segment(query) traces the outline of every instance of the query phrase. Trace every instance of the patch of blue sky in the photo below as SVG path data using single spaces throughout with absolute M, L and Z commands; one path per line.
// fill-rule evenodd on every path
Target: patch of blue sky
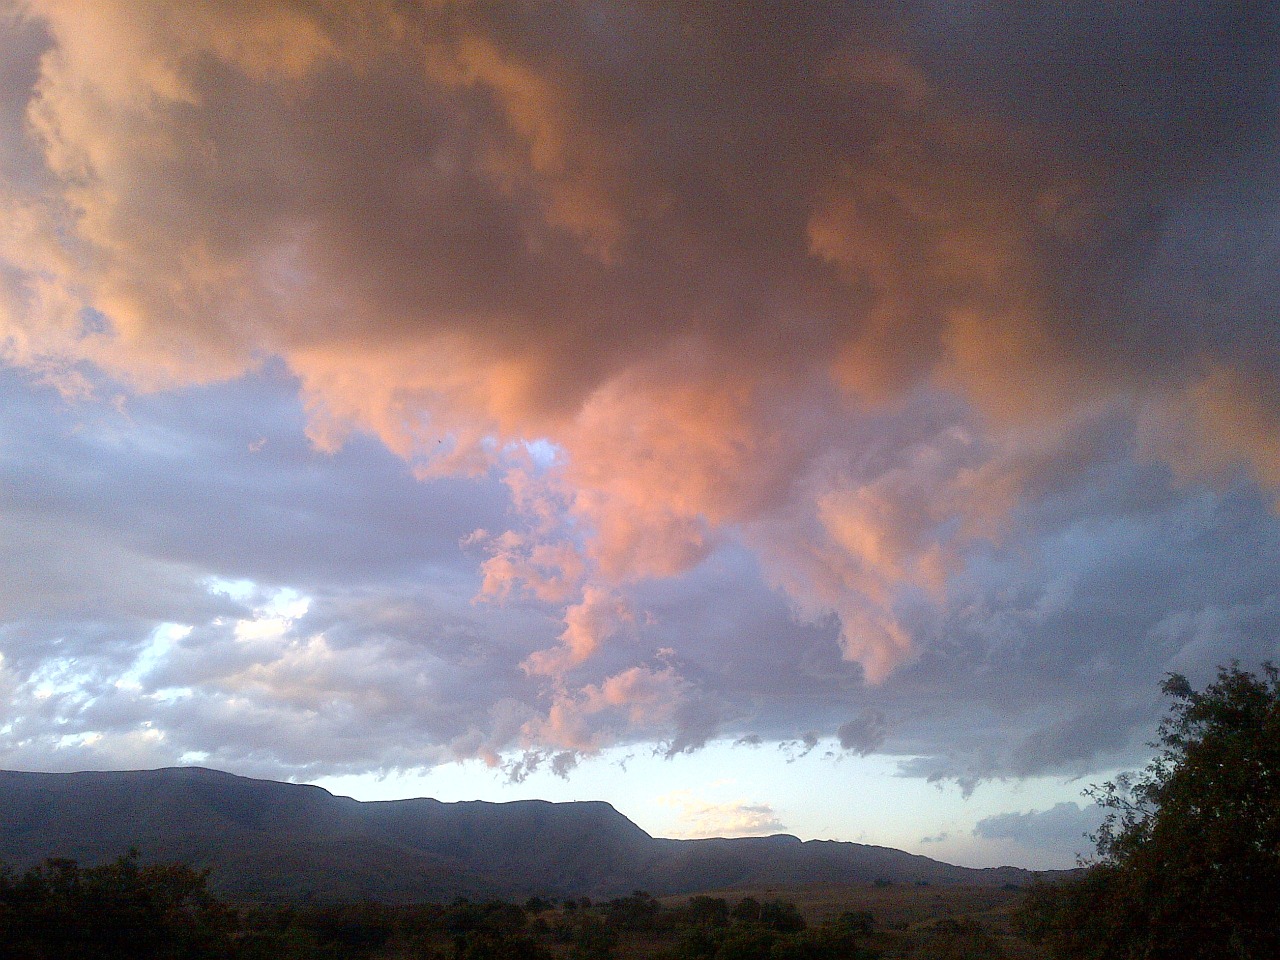
M 75 658 L 65 657 L 57 657 L 45 661 L 28 677 L 27 684 L 32 696 L 39 700 L 45 700 L 55 696 L 67 696 L 77 699 L 87 700 L 92 698 L 87 690 L 94 686 L 95 678 L 83 668 Z
M 85 337 L 101 336 L 111 334 L 114 329 L 112 322 L 106 314 L 92 307 L 84 307 L 78 311 L 77 318 L 80 324 L 80 336 Z
M 173 623 L 162 623 L 153 630 L 147 644 L 142 649 L 135 658 L 131 666 L 116 679 L 115 686 L 121 689 L 140 690 L 147 675 L 161 663 L 175 645 L 191 633 L 192 626 Z
M 564 449 L 546 438 L 529 441 L 524 441 L 522 445 L 532 460 L 536 468 L 540 470 L 547 470 L 564 461 Z
M 254 581 L 247 579 L 226 579 L 219 577 L 209 577 L 204 582 L 207 590 L 211 593 L 220 594 L 240 602 L 248 602 L 260 589 Z

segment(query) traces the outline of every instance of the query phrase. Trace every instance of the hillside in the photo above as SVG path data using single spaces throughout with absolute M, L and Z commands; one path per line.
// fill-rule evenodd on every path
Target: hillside
M 615 896 L 639 889 L 665 895 L 744 885 L 866 882 L 877 878 L 908 883 L 1001 885 L 1029 883 L 1034 873 L 1010 867 L 975 871 L 887 848 L 831 841 L 802 841 L 790 836 L 685 841 L 653 838 L 605 802 L 553 803 L 542 801 L 444 803 L 430 799 L 367 803 L 335 796 L 318 787 L 250 779 L 197 767 L 144 771 L 55 774 L 0 771 L 0 860 L 18 870 L 51 857 L 69 857 L 87 864 L 101 863 L 135 846 L 146 860 L 180 860 L 211 871 L 213 888 L 231 898 L 268 901 L 373 900 L 392 902 L 450 899 L 454 897 Z

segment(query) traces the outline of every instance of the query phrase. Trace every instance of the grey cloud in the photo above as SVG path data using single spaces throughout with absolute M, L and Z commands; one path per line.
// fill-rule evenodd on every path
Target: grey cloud
M 1159 465 L 1134 463 L 1112 424 L 1078 442 L 1090 455 L 1062 471 L 1056 458 L 1044 463 L 1018 520 L 992 540 L 968 547 L 944 602 L 903 599 L 902 613 L 921 642 L 921 657 L 874 688 L 865 689 L 833 647 L 831 624 L 796 622 L 783 599 L 761 587 L 758 573 L 727 548 L 699 571 L 646 593 L 643 608 L 660 611 L 652 643 L 678 648 L 680 670 L 726 701 L 728 725 L 786 744 L 798 726 L 833 727 L 859 710 L 896 718 L 878 749 L 904 758 L 903 774 L 973 787 L 986 778 L 1040 775 L 1078 776 L 1088 771 L 1143 762 L 1155 723 L 1163 710 L 1157 685 L 1164 670 L 1185 670 L 1193 657 L 1207 677 L 1213 664 L 1238 655 L 1251 663 L 1276 654 L 1276 585 L 1270 573 L 1280 555 L 1275 519 L 1266 502 L 1243 486 L 1216 493 L 1177 488 Z
M 792 754 L 805 755 L 818 740 L 795 740 L 794 730 L 831 729 L 854 714 L 869 747 L 878 717 L 895 717 L 877 750 L 904 759 L 902 773 L 972 787 L 985 778 L 1051 773 L 1075 776 L 1107 766 L 1140 764 L 1161 706 L 1155 688 L 1163 668 L 1194 672 L 1235 656 L 1251 661 L 1274 655 L 1279 601 L 1270 576 L 1280 545 L 1274 517 L 1257 495 L 1242 487 L 1219 493 L 1174 488 L 1160 470 L 1133 464 L 1119 448 L 1094 443 L 1094 467 L 1045 480 L 1003 540 L 969 547 L 943 604 L 902 599 L 902 611 L 922 640 L 921 657 L 872 689 L 840 657 L 832 623 L 801 622 L 742 549 L 728 545 L 683 579 L 637 587 L 636 602 L 654 618 L 585 669 L 584 679 L 602 677 L 663 650 L 700 694 L 679 709 L 676 734 L 663 749 L 695 749 L 714 734 L 788 742 Z M 96 503 L 27 499 L 21 529 L 44 531 L 14 563 L 52 563 L 67 569 L 64 593 L 50 592 L 58 576 L 11 594 L 11 618 L 0 633 L 7 683 L 18 688 L 10 712 L 21 720 L 6 738 L 5 763 L 41 765 L 40 753 L 66 734 L 101 733 L 102 742 L 49 751 L 46 766 L 176 760 L 189 752 L 237 770 L 279 776 L 423 764 L 520 747 L 520 729 L 542 710 L 539 687 L 518 665 L 557 629 L 537 606 L 472 606 L 466 558 L 437 578 L 444 545 L 426 545 L 415 584 L 398 562 L 365 571 L 351 584 L 321 576 L 313 558 L 299 555 L 295 571 L 282 560 L 272 576 L 308 590 L 312 605 L 280 641 L 237 641 L 232 626 L 274 595 L 268 586 L 241 600 L 210 591 L 206 577 L 251 575 L 234 562 L 238 546 L 212 569 L 115 545 L 96 514 L 113 515 L 134 485 L 113 479 L 106 460 Z M 180 475 L 220 461 L 220 444 L 200 439 L 213 424 L 172 419 L 171 442 L 194 452 L 175 461 L 154 460 L 148 469 Z M 156 626 L 167 620 L 195 628 L 138 677 L 139 691 L 113 689 L 111 683 L 138 660 Z M 36 397 L 24 443 L 93 409 L 46 406 Z M 27 683 L 42 667 L 53 678 L 69 657 L 79 689 L 36 701 Z M 11 474 L 34 490 L 40 469 L 69 472 L 64 455 L 9 462 Z M 324 636 L 323 662 L 311 663 L 290 647 Z M 419 488 L 401 486 L 393 471 L 386 497 L 418 503 Z M 324 550 L 325 510 L 316 510 L 314 549 Z M 232 692 L 253 704 L 239 715 L 224 706 Z M 248 414 L 239 429 L 253 434 L 265 425 Z M 25 407 L 17 401 L 6 408 L 12 425 Z
M 1009 759 L 1010 771 L 1016 775 L 1025 776 L 1051 771 L 1085 771 L 1096 768 L 1099 755 L 1115 755 L 1130 746 L 1134 729 L 1148 728 L 1152 719 L 1150 708 L 1145 706 L 1122 705 L 1094 713 L 1078 714 L 1033 731 L 1012 749 Z
M 13 723 L 0 739 L 2 762 L 20 766 L 153 765 L 191 760 L 269 776 L 302 776 L 424 766 L 477 755 L 496 763 L 499 752 L 523 749 L 523 728 L 545 709 L 543 688 L 520 667 L 531 651 L 547 646 L 556 629 L 541 607 L 472 605 L 479 578 L 458 544 L 459 533 L 492 521 L 493 500 L 452 481 L 421 483 L 383 450 L 357 444 L 330 458 L 298 444 L 302 425 L 292 398 L 269 377 L 216 387 L 216 396 L 160 396 L 133 405 L 128 420 L 92 402 L 70 407 L 49 391 L 27 391 L 12 377 L 5 415 L 13 441 L 3 455 L 9 544 L 27 547 L 4 556 L 22 576 L 9 577 L 0 646 Z M 720 719 L 715 700 L 691 698 L 678 705 L 666 750 L 685 753 L 703 746 Z M 245 540 L 291 531 L 297 545 L 262 559 Z M 307 611 L 272 627 L 273 603 L 287 596 L 306 597 Z M 165 622 L 191 628 L 155 650 L 153 638 Z M 561 750 L 548 757 L 554 770 L 567 775 L 574 754 Z M 240 440 L 255 434 L 275 438 L 254 456 Z M 360 541 L 355 553 L 333 551 L 334 538 Z M 211 414 L 214 410 L 239 411 L 231 426 Z M 246 490 L 259 496 L 255 504 L 236 503 Z M 182 508 L 168 491 L 187 490 Z
M 992 538 L 967 547 L 944 602 L 903 595 L 901 613 L 921 643 L 921 656 L 876 687 L 864 688 L 832 645 L 831 624 L 795 622 L 784 600 L 751 583 L 760 576 L 730 551 L 645 602 L 659 612 L 660 643 L 680 649 L 680 670 L 726 699 L 728 716 L 757 735 L 786 743 L 799 725 L 832 728 L 861 710 L 896 718 L 879 749 L 890 755 L 916 757 L 903 764 L 904 774 L 973 785 L 985 778 L 1050 774 L 1073 776 L 1110 766 L 1141 764 L 1162 706 L 1157 689 L 1162 672 L 1199 664 L 1197 677 L 1209 677 L 1213 664 L 1238 656 L 1252 663 L 1276 654 L 1277 586 L 1271 573 L 1280 559 L 1280 533 L 1268 503 L 1242 485 L 1217 493 L 1176 487 L 1160 465 L 1134 462 L 1114 422 L 1082 434 L 1076 448 L 1089 453 L 1062 470 L 1056 457 L 1043 462 L 1016 520 Z
M 26 105 L 39 78 L 40 57 L 50 44 L 50 38 L 37 21 L 18 17 L 7 11 L 1 27 L 5 32 L 5 56 L 0 61 L 0 174 L 5 180 L 44 181 L 44 163 L 40 152 L 27 135 Z
M 542 616 L 493 610 L 478 623 L 470 599 L 478 583 L 470 560 L 458 551 L 459 534 L 494 519 L 502 504 L 495 488 L 415 481 L 400 461 L 370 444 L 357 444 L 334 456 L 318 454 L 303 441 L 301 414 L 289 383 L 271 375 L 187 394 L 135 398 L 124 411 L 88 400 L 69 405 L 52 391 L 8 370 L 0 375 L 6 443 L 0 454 L 0 522 L 7 548 L 0 558 L 0 651 L 12 725 L 0 739 L 2 762 L 16 766 L 157 765 L 193 756 L 241 771 L 275 776 L 437 764 L 454 756 L 449 745 L 480 730 L 475 750 L 505 748 L 519 732 L 504 704 L 521 703 L 527 720 L 538 693 L 517 665 L 549 635 Z M 309 598 L 309 611 L 282 633 L 247 639 L 235 631 L 258 620 L 283 586 Z M 165 624 L 183 625 L 189 633 L 154 650 L 155 638 Z M 272 439 L 255 455 L 243 440 L 254 434 Z
M 1278 16 L 1272 8 L 1191 8 L 1175 3 L 1109 3 L 1087 0 L 1058 4 L 1034 3 L 1012 8 L 991 1 L 964 5 L 924 3 L 925 16 L 916 21 L 918 50 L 937 59 L 938 69 L 963 85 L 968 96 L 998 101 L 1001 108 L 1062 131 L 1066 144 L 1148 167 L 1184 169 L 1214 163 L 1223 153 L 1238 154 L 1266 146 L 1276 136 L 1274 117 L 1265 116 L 1272 98 Z M 1258 138 L 1239 138 L 1240 129 L 1256 126 Z M 1186 181 L 1172 180 L 1163 189 L 1186 188 Z M 1147 153 L 1136 149 L 1139 143 L 1151 147 Z
M 577 765 L 579 761 L 577 755 L 569 751 L 561 751 L 553 756 L 551 762 L 551 768 L 553 773 L 562 778 L 567 778 L 569 774 Z
M 189 755 L 211 765 L 277 777 L 430 766 L 456 758 L 456 744 L 476 730 L 483 734 L 466 756 L 506 748 L 510 743 L 492 741 L 503 730 L 499 715 L 528 682 L 512 665 L 505 671 L 495 669 L 491 658 L 464 666 L 441 660 L 426 647 L 372 636 L 361 646 L 331 647 L 320 634 L 304 638 L 282 634 L 246 641 L 225 630 L 194 632 L 176 644 L 157 668 L 142 675 L 136 688 L 116 685 L 117 673 L 79 682 L 81 691 L 35 699 L 35 691 L 27 690 L 17 705 L 24 719 L 6 739 L 5 762 L 15 762 L 41 749 L 48 751 L 64 734 L 86 732 L 92 741 L 68 754 L 60 749 L 49 753 L 54 763 L 69 755 L 110 765 L 118 749 L 146 733 L 148 754 L 171 763 Z M 524 699 L 534 701 L 533 691 L 524 690 Z
M 718 732 L 722 719 L 720 705 L 705 696 L 697 696 L 679 705 L 676 711 L 675 723 L 676 735 L 668 742 L 663 754 L 669 758 L 685 753 L 692 753 L 705 746 L 710 739 Z
M 517 784 L 523 782 L 546 764 L 554 775 L 563 779 L 568 779 L 573 770 L 577 768 L 582 758 L 578 752 L 572 750 L 550 751 L 531 749 L 523 751 L 514 758 L 503 763 L 501 768 L 509 783 Z
M 883 713 L 877 710 L 866 710 L 859 716 L 842 724 L 837 731 L 837 736 L 842 749 L 862 756 L 875 752 L 884 742 L 888 731 L 887 719 Z
M 0 491 L 0 522 L 6 547 L 0 559 L 0 614 L 10 629 L 37 622 L 40 630 L 60 632 L 59 624 L 80 623 L 107 626 L 114 623 L 135 630 L 140 623 L 196 617 L 202 619 L 238 612 L 239 604 L 209 594 L 199 581 L 203 572 L 196 566 L 135 549 L 131 544 L 99 535 L 92 525 L 70 522 L 55 509 L 35 516 L 13 509 L 8 497 Z
M 778 745 L 778 749 L 784 754 L 787 763 L 793 763 L 808 756 L 818 745 L 820 741 L 820 735 L 815 731 L 807 731 L 797 739 L 782 740 Z
M 3 383 L 10 440 L 0 457 L 3 503 L 9 516 L 55 518 L 66 530 L 58 540 L 73 540 L 77 523 L 87 544 L 117 541 L 143 556 L 161 557 L 229 579 L 243 578 L 302 586 L 334 580 L 395 577 L 435 565 L 440 576 L 457 556 L 457 541 L 477 526 L 501 524 L 507 498 L 497 484 L 444 479 L 429 484 L 414 480 L 405 464 L 371 441 L 355 442 L 333 456 L 316 451 L 305 438 L 303 413 L 292 381 L 277 371 L 247 380 L 178 394 L 132 398 L 121 413 L 110 406 L 88 403 L 64 411 L 52 391 L 24 392 L 19 377 L 9 372 Z M 251 438 L 265 436 L 270 442 L 256 453 L 248 449 Z
M 982 819 L 974 826 L 973 835 L 984 839 L 1011 840 L 1032 849 L 1058 851 L 1065 855 L 1083 856 L 1091 852 L 1094 846 L 1089 838 L 1102 823 L 1105 811 L 1093 804 L 1082 805 L 1065 801 L 1043 811 L 1036 810 L 999 814 Z

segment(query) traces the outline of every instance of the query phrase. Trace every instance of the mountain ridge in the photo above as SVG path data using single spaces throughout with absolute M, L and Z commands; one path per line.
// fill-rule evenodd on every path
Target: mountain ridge
M 0 771 L 0 862 L 20 870 L 54 856 L 75 859 L 86 865 L 108 861 L 135 847 L 145 861 L 180 860 L 209 871 L 213 890 L 234 899 L 274 902 L 369 900 L 389 902 L 540 895 L 610 897 L 643 889 L 660 896 L 745 885 L 872 881 L 1022 885 L 1043 874 L 1014 867 L 964 868 L 891 848 L 828 840 L 803 841 L 786 833 L 763 837 L 682 840 L 653 837 L 606 801 L 549 802 L 544 800 L 444 802 L 431 798 L 362 802 L 309 785 L 260 780 L 200 767 L 171 767 L 154 770 L 48 773 Z

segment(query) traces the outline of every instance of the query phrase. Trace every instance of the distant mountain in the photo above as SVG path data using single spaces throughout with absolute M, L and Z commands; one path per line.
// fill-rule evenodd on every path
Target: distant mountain
M 641 889 L 657 894 L 685 893 L 740 885 L 888 881 L 995 885 L 1028 883 L 1037 874 L 1014 867 L 971 870 L 888 848 L 830 841 L 803 841 L 783 835 L 762 838 L 679 840 L 653 838 L 605 802 L 444 803 L 430 799 L 366 803 L 335 796 L 318 787 L 250 779 L 192 766 L 145 771 L 56 774 L 0 771 L 0 861 L 20 870 L 51 857 L 71 857 L 86 865 L 111 860 L 135 846 L 148 861 L 179 860 L 210 871 L 214 889 L 232 899 L 276 901 L 373 900 L 395 902 L 450 899 L 454 897 L 615 896 Z

